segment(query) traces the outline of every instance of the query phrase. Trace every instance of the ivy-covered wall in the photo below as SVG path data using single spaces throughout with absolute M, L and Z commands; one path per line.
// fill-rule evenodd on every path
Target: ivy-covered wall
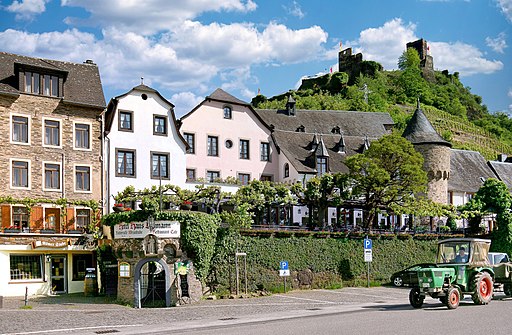
M 335 281 L 340 285 L 349 285 L 365 283 L 367 272 L 367 265 L 364 261 L 362 239 L 340 238 L 322 238 L 313 236 L 303 237 L 262 237 L 242 236 L 227 230 L 219 230 L 215 252 L 212 262 L 209 279 L 209 283 L 216 292 L 224 292 L 233 290 L 235 274 L 234 256 L 235 252 L 245 252 L 247 259 L 248 287 L 249 291 L 262 290 L 274 290 L 282 284 L 283 280 L 279 275 L 279 261 L 288 260 L 291 272 L 290 281 L 297 277 L 297 273 L 306 270 L 313 274 L 313 280 L 312 287 L 335 287 Z M 414 264 L 424 262 L 435 262 L 435 256 L 437 245 L 437 240 L 416 240 L 411 238 L 401 239 L 395 237 L 391 239 L 373 239 L 373 259 L 370 270 L 370 277 L 373 282 L 387 283 L 392 273 Z M 239 269 L 243 269 L 243 258 L 239 258 Z M 244 273 L 240 270 L 240 276 Z

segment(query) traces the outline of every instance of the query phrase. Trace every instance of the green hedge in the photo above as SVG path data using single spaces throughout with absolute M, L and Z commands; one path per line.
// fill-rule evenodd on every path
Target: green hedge
M 218 292 L 229 290 L 230 286 L 234 287 L 234 256 L 235 251 L 247 253 L 247 266 L 249 290 L 266 289 L 271 289 L 280 285 L 282 281 L 278 274 L 280 260 L 285 260 L 289 261 L 289 267 L 292 272 L 309 269 L 315 274 L 314 281 L 325 281 L 320 285 L 314 283 L 315 287 L 331 285 L 333 280 L 356 283 L 366 278 L 367 265 L 364 261 L 362 239 L 319 237 L 322 235 L 312 235 L 305 237 L 277 237 L 273 236 L 263 237 L 242 236 L 226 230 L 220 230 L 218 236 L 209 279 L 209 284 Z M 414 239 L 400 239 L 396 237 L 388 239 L 373 239 L 373 259 L 370 272 L 371 280 L 382 283 L 387 283 L 391 274 L 415 263 L 426 262 L 435 262 L 435 256 L 437 245 L 437 239 L 418 240 Z M 244 262 L 240 262 L 242 268 Z

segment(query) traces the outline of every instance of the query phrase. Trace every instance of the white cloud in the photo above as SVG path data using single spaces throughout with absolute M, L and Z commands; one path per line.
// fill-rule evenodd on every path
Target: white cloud
M 214 11 L 218 12 L 223 11 L 234 11 L 245 12 L 254 11 L 258 6 L 251 0 L 218 0 L 214 1 L 208 0 L 180 1 L 182 0 L 111 0 L 107 1 L 101 0 L 61 0 L 63 6 L 74 6 L 83 8 L 90 13 L 90 18 L 84 20 L 72 17 L 66 18 L 66 23 L 71 24 L 77 24 L 107 26 L 114 26 L 119 30 L 136 32 L 140 34 L 150 35 L 160 31 L 165 31 L 170 30 L 181 25 L 183 21 L 193 19 L 206 12 Z
M 503 62 L 496 60 L 490 60 L 483 58 L 483 54 L 479 49 L 474 46 L 460 42 L 451 43 L 441 42 L 430 42 L 430 49 L 431 53 L 434 58 L 434 66 L 439 69 L 447 69 L 451 72 L 459 72 L 461 76 L 468 76 L 476 74 L 489 74 L 503 69 Z
M 175 112 L 176 118 L 180 118 L 184 115 L 189 112 L 200 103 L 204 100 L 204 97 L 198 96 L 191 92 L 187 91 L 188 92 L 183 92 L 172 95 L 170 100 L 175 106 Z
M 497 0 L 497 4 L 501 11 L 511 23 L 512 21 L 512 0 Z
M 364 59 L 377 61 L 383 65 L 385 69 L 396 69 L 398 59 L 405 49 L 407 42 L 411 42 L 418 39 L 415 33 L 416 26 L 412 23 L 404 24 L 399 17 L 387 22 L 383 26 L 376 28 L 370 28 L 362 31 L 358 40 L 349 42 L 350 46 L 354 47 L 355 52 L 363 52 Z M 489 74 L 503 69 L 503 62 L 496 60 L 489 60 L 485 58 L 483 54 L 477 47 L 460 42 L 451 43 L 428 41 L 430 52 L 434 59 L 434 67 L 437 69 L 447 69 L 452 72 L 457 71 L 462 76 L 468 76 L 476 74 Z
M 504 32 L 500 32 L 496 38 L 486 37 L 485 41 L 486 41 L 487 46 L 488 46 L 496 52 L 499 53 L 503 54 L 505 49 L 508 47 L 506 40 L 506 35 Z
M 512 88 L 509 88 L 508 95 L 507 93 L 508 97 L 512 98 Z
M 50 0 L 21 0 L 19 1 L 13 1 L 11 5 L 7 6 L 6 9 L 8 11 L 16 14 L 15 18 L 18 20 L 28 20 L 32 19 L 35 15 L 43 13 L 46 9 L 45 6 Z
M 288 14 L 299 18 L 300 19 L 304 18 L 305 17 L 305 13 L 302 10 L 301 6 L 295 1 L 293 1 L 293 3 L 289 6 L 282 5 L 284 6 L 283 7 Z

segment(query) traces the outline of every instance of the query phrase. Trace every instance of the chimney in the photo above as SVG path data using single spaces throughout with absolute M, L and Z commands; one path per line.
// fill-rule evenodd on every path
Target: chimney
M 287 100 L 286 107 L 287 115 L 290 116 L 295 116 L 295 101 L 291 95 L 288 96 L 288 102 Z
M 84 64 L 95 65 L 97 65 L 92 61 L 94 60 L 88 59 L 84 61 Z
M 503 154 L 499 154 L 498 157 L 498 161 L 501 162 L 506 162 L 508 157 L 507 155 L 502 153 Z

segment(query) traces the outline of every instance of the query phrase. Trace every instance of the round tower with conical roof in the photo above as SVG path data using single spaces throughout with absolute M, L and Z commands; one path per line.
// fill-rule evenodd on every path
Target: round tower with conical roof
M 451 143 L 443 139 L 436 131 L 421 109 L 420 104 L 418 99 L 417 107 L 402 136 L 410 141 L 414 147 L 424 158 L 423 168 L 427 173 L 428 178 L 427 197 L 434 202 L 445 204 L 448 202 L 448 182 L 450 175 L 450 155 Z

